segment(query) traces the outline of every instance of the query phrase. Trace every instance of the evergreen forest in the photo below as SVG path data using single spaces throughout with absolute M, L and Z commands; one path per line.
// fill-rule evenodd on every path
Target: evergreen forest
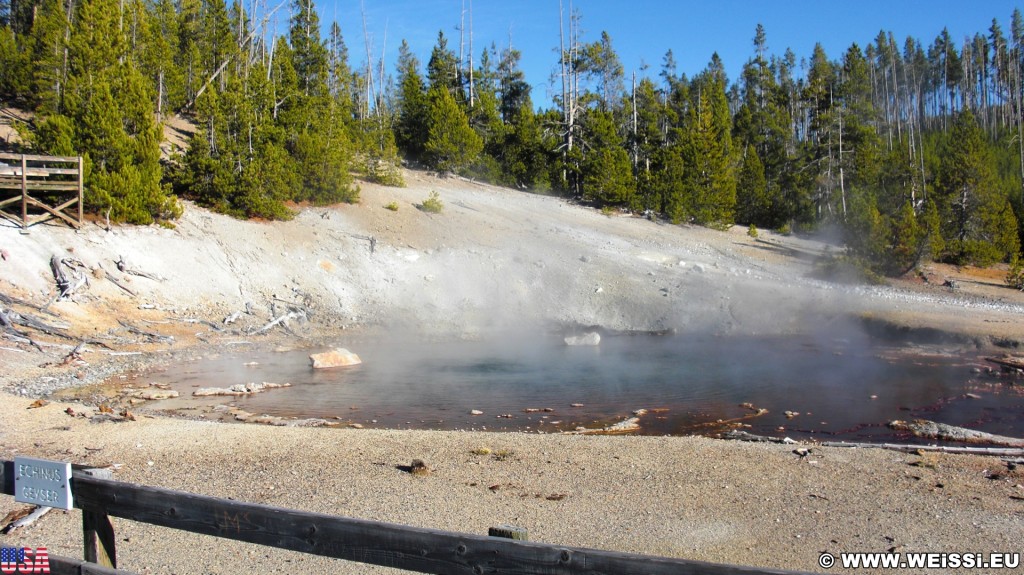
M 552 39 L 552 100 L 538 103 L 520 67 L 521 51 L 492 44 L 475 53 L 440 31 L 430 54 L 414 54 L 403 40 L 393 70 L 381 59 L 352 63 L 339 23 L 323 24 L 312 0 L 287 0 L 275 5 L 219 0 L 0 0 L 0 106 L 30 111 L 32 119 L 18 126 L 23 148 L 36 153 L 85 156 L 87 209 L 121 222 L 170 224 L 181 212 L 180 197 L 241 218 L 288 219 L 295 205 L 359 202 L 358 179 L 401 187 L 403 163 L 538 193 L 560 195 L 604 209 L 624 211 L 681 224 L 724 227 L 736 224 L 793 233 L 824 231 L 840 234 L 850 258 L 875 274 L 899 275 L 925 260 L 984 266 L 1006 261 L 1020 275 L 1021 221 L 1024 207 L 1024 15 L 1014 10 L 1006 30 L 997 18 L 971 38 L 954 38 L 944 29 L 931 39 L 897 38 L 883 30 L 867 45 L 852 44 L 843 54 L 826 54 L 820 43 L 811 54 L 768 54 L 766 29 L 751 30 L 750 56 L 739 78 L 729 79 L 717 54 L 693 78 L 679 72 L 670 50 L 657 70 L 625 71 L 609 33 L 586 39 L 581 33 L 582 13 L 564 14 L 561 37 Z M 175 114 L 188 118 L 196 128 L 185 150 L 161 157 L 162 124 Z M 273 15 L 287 19 L 287 28 L 276 34 L 268 25 Z

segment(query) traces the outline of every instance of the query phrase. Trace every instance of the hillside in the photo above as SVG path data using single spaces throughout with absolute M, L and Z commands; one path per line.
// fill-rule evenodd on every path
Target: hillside
M 571 324 L 600 325 L 608 329 L 708 330 L 723 334 L 812 331 L 839 338 L 871 316 L 890 334 L 953 338 L 962 346 L 1023 342 L 1020 294 L 1000 286 L 997 275 L 931 267 L 925 277 L 887 287 L 841 286 L 807 278 L 824 243 L 767 234 L 755 241 L 741 229 L 720 232 L 614 216 L 549 198 L 408 171 L 405 190 L 363 185 L 360 205 L 303 209 L 292 222 L 274 223 L 233 220 L 190 205 L 175 229 L 89 225 L 79 232 L 57 225 L 35 226 L 27 236 L 8 224 L 0 225 L 0 294 L 42 306 L 55 292 L 48 261 L 55 254 L 104 271 L 138 295 L 130 296 L 97 271 L 70 301 L 52 303 L 48 314 L 19 303 L 11 307 L 71 332 L 70 341 L 23 328 L 43 345 L 43 351 L 8 340 L 0 344 L 4 391 L 30 396 L 98 381 L 133 367 L 219 353 L 244 340 L 266 346 L 303 344 L 303 339 L 348 342 L 365 334 L 410 332 L 429 337 L 499 337 L 504 330 L 560 330 Z M 6 397 L 0 417 L 5 457 L 21 454 L 102 466 L 117 464 L 117 479 L 324 513 L 481 533 L 490 525 L 509 522 L 529 527 L 531 540 L 780 568 L 813 569 L 820 551 L 1003 549 L 1019 538 L 1020 475 L 992 458 L 814 446 L 806 459 L 786 445 L 727 442 L 698 437 L 598 437 L 551 434 L 315 429 L 223 424 L 157 415 L 139 406 L 135 421 L 98 423 L 68 414 L 92 413 L 95 407 L 53 397 L 50 404 L 34 410 L 32 397 Z M 176 550 L 203 548 L 202 572 L 254 572 L 270 561 L 293 561 L 318 572 L 338 567 L 330 560 L 230 543 L 123 521 L 117 523 L 121 566 L 141 572 L 199 572 L 194 561 Z M 52 553 L 80 554 L 81 523 L 76 514 L 53 513 L 5 539 L 7 545 L 48 546 Z M 251 333 L 298 305 L 312 313 L 308 322 Z M 413 206 L 437 189 L 446 207 L 430 216 Z M 435 470 L 430 478 L 417 478 L 398 469 L 421 457 Z M 118 272 L 115 262 L 123 257 L 129 267 L 165 279 L 160 281 Z M 482 447 L 511 454 L 507 461 L 475 455 Z M 62 365 L 79 338 L 94 342 Z M 223 319 L 247 308 L 252 311 L 228 325 Z M 348 572 L 379 572 L 373 568 L 345 565 Z M 19 507 L 8 497 L 0 514 Z M 941 286 L 955 276 L 959 290 Z
M 1018 319 L 1024 311 L 1022 294 L 1002 286 L 1000 272 L 962 270 L 932 265 L 922 274 L 886 287 L 830 283 L 810 278 L 820 254 L 837 249 L 822 242 L 763 233 L 756 240 L 737 227 L 725 232 L 656 222 L 625 215 L 608 215 L 558 199 L 411 171 L 406 173 L 408 188 L 396 189 L 363 183 L 360 204 L 301 209 L 290 222 L 240 221 L 189 205 L 175 228 L 116 226 L 108 231 L 100 220 L 76 231 L 58 224 L 37 225 L 25 236 L 11 223 L 0 224 L 0 293 L 40 307 L 56 294 L 49 263 L 52 255 L 79 261 L 88 272 L 89 283 L 68 300 L 52 303 L 48 315 L 21 305 L 13 308 L 65 328 L 75 338 L 95 340 L 115 351 L 178 349 L 198 343 L 217 345 L 249 334 L 289 311 L 288 301 L 306 310 L 309 322 L 291 321 L 292 334 L 277 325 L 254 337 L 330 339 L 344 330 L 383 330 L 442 337 L 478 338 L 510 330 L 547 330 L 596 325 L 609 330 L 707 331 L 722 335 L 840 331 L 865 324 L 902 337 L 912 328 L 928 339 L 940 334 L 969 345 L 1018 345 L 1024 338 Z M 0 353 L 5 363 L 26 363 L 25 377 L 38 376 L 40 352 L 8 343 Z M 88 379 L 117 370 L 96 368 L 113 357 L 96 345 L 86 347 L 91 366 L 79 376 Z M 76 342 L 34 333 L 36 339 L 64 345 L 45 349 L 46 361 L 60 360 Z M 415 207 L 436 189 L 445 207 L 440 214 L 429 214 Z M 120 321 L 157 336 L 174 336 L 174 344 L 133 334 Z M 117 261 L 132 269 L 160 278 L 163 282 L 118 271 Z M 108 279 L 107 273 L 136 295 L 130 295 Z M 942 286 L 947 279 L 955 279 L 957 290 Z M 227 325 L 223 320 L 238 312 L 238 321 Z M 384 208 L 395 201 L 397 211 Z

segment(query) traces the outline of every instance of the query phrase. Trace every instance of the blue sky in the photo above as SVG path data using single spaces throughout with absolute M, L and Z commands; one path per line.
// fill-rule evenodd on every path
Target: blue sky
M 628 74 L 646 64 L 648 75 L 657 76 L 666 50 L 673 50 L 680 71 L 691 77 L 703 70 L 716 50 L 723 59 L 730 81 L 736 80 L 744 63 L 753 56 L 753 37 L 757 23 L 765 25 L 769 53 L 781 55 L 790 47 L 799 59 L 810 57 L 815 43 L 820 42 L 831 59 L 838 59 L 854 41 L 864 48 L 882 30 L 893 32 L 900 46 L 908 35 L 918 38 L 926 48 L 946 26 L 958 43 L 977 32 L 986 33 L 995 17 L 1005 34 L 1009 35 L 1012 11 L 1019 6 L 1024 12 L 1024 2 L 996 0 L 848 0 L 842 1 L 780 0 L 706 0 L 702 2 L 653 0 L 573 0 L 573 7 L 582 13 L 583 42 L 592 42 L 607 30 Z M 463 5 L 473 10 L 474 54 L 477 61 L 483 48 L 494 42 L 501 48 L 510 42 L 523 53 L 522 66 L 533 89 L 534 104 L 544 108 L 550 105 L 548 82 L 557 59 L 559 0 L 364 0 L 367 26 L 376 58 L 386 48 L 387 70 L 393 75 L 398 46 L 404 37 L 425 65 L 440 29 L 449 38 L 449 47 L 458 52 L 458 26 Z M 337 20 L 349 47 L 352 67 L 362 66 L 365 56 L 360 0 L 316 0 L 321 20 L 326 25 Z M 569 0 L 562 0 L 568 18 Z

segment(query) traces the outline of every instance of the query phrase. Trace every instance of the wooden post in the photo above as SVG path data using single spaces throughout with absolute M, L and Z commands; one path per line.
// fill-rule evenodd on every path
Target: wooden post
M 80 229 L 84 222 L 84 164 L 83 157 L 79 155 L 78 160 L 78 220 L 79 227 Z
M 27 161 L 26 156 L 22 153 L 21 160 L 22 190 L 22 233 L 27 233 L 28 224 L 27 209 Z
M 116 568 L 116 553 L 115 536 L 112 524 L 109 517 L 106 513 L 83 509 L 84 561 L 97 564 L 105 567 Z M 94 477 L 111 480 L 112 476 L 110 469 L 87 469 L 83 472 Z
M 506 524 L 504 525 L 490 527 L 488 531 L 488 536 L 524 541 L 528 541 L 528 529 Z

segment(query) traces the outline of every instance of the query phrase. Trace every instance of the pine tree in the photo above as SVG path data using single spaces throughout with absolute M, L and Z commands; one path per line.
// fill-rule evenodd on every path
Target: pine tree
M 152 84 L 156 89 L 156 109 L 158 116 L 162 118 L 178 109 L 186 103 L 184 77 L 176 60 L 177 48 L 174 44 L 179 35 L 179 24 L 173 0 L 157 0 L 152 7 L 152 19 L 148 24 L 143 42 L 144 49 L 140 57 L 142 69 L 146 71 Z
M 463 87 L 463 80 L 460 70 L 458 58 L 453 51 L 449 50 L 447 46 L 447 40 L 443 32 L 439 30 L 437 42 L 433 49 L 427 65 L 427 75 L 430 89 L 444 87 L 461 107 L 466 106 L 466 97 Z
M 40 6 L 31 28 L 33 72 L 32 101 L 40 112 L 47 114 L 66 113 L 64 100 L 69 71 L 69 42 L 71 30 L 70 7 L 60 0 L 45 0 Z M 96 61 L 105 62 L 101 57 Z
M 345 115 L 349 111 L 341 109 L 328 88 L 329 73 L 327 49 L 320 36 L 319 18 L 311 0 L 295 0 L 289 35 L 291 46 L 289 54 L 296 84 L 291 98 L 283 108 L 277 123 L 284 130 L 288 149 L 297 164 L 295 170 L 301 179 L 302 184 L 294 196 L 296 200 L 307 200 L 319 205 L 341 202 L 354 202 L 358 200 L 358 189 L 353 185 L 349 170 L 352 159 L 353 147 L 348 136 Z
M 772 220 L 771 215 L 771 203 L 768 193 L 768 186 L 763 165 L 753 145 L 748 145 L 744 154 L 737 185 L 737 205 L 736 222 L 742 224 L 753 224 L 757 226 L 767 227 Z
M 943 156 L 938 202 L 940 215 L 945 221 L 943 234 L 947 241 L 947 254 L 954 262 L 986 265 L 996 261 L 1004 261 L 1019 252 L 1019 240 L 1017 234 L 1017 223 L 1007 198 L 999 193 L 993 167 L 993 162 L 982 132 L 973 114 L 965 109 L 956 118 L 950 134 L 949 153 Z
M 30 51 L 23 48 L 22 44 L 11 26 L 3 24 L 0 28 L 0 97 L 8 101 L 23 98 L 31 92 L 32 64 Z
M 443 173 L 456 173 L 473 162 L 482 149 L 483 143 L 480 137 L 470 126 L 466 115 L 457 102 L 455 98 L 444 85 L 432 87 L 428 94 L 429 101 L 426 116 L 427 138 L 424 147 L 424 160 L 429 167 Z
M 517 114 L 511 117 L 511 128 L 502 143 L 500 153 L 497 157 L 501 165 L 503 183 L 516 187 L 536 191 L 546 191 L 550 186 L 545 166 L 547 159 L 544 154 L 544 145 L 540 122 L 534 112 L 532 104 L 527 97 Z
M 502 119 L 507 123 L 512 123 L 524 106 L 530 102 L 530 96 L 531 88 L 519 66 L 521 51 L 509 48 L 502 51 L 497 73 L 499 81 L 498 88 L 500 95 L 500 111 Z
M 628 135 L 628 147 L 632 153 L 633 170 L 637 181 L 637 189 L 632 208 L 636 211 L 661 211 L 661 204 L 654 186 L 654 172 L 657 168 L 655 163 L 658 152 L 666 145 L 666 128 L 669 122 L 669 114 L 655 85 L 650 79 L 644 78 L 634 92 L 633 105 L 636 110 Z
M 87 165 L 86 204 L 95 210 L 108 211 L 112 220 L 146 224 L 156 219 L 174 218 L 180 214 L 180 207 L 161 182 L 162 170 L 159 160 L 162 127 L 153 120 L 153 97 L 150 85 L 129 56 L 129 44 L 122 32 L 118 4 L 112 0 L 85 0 L 79 5 L 75 26 L 68 43 L 67 75 L 60 104 L 74 129 L 72 140 L 75 148 L 84 152 Z
M 701 225 L 726 226 L 732 224 L 735 216 L 736 194 L 736 184 L 729 112 L 722 75 L 710 65 L 708 70 L 696 79 L 690 93 L 695 96 L 687 116 L 683 149 L 683 160 L 686 174 L 684 204 L 686 215 Z
M 305 96 L 312 97 L 325 96 L 328 91 L 328 55 L 327 48 L 321 40 L 319 18 L 312 0 L 293 0 L 293 14 L 289 31 L 289 40 L 291 45 L 293 65 L 299 81 L 299 88 Z
M 395 139 L 401 151 L 412 158 L 419 159 L 423 154 L 427 138 L 427 119 L 428 98 L 423 78 L 419 71 L 419 62 L 413 54 L 406 41 L 403 40 L 399 50 L 398 67 L 398 76 L 399 92 L 396 108 L 397 121 L 395 127 Z
M 582 165 L 583 177 L 583 198 L 600 206 L 629 206 L 635 192 L 635 187 L 630 160 L 615 126 L 614 118 L 610 112 L 595 109 L 587 112 L 584 122 L 585 129 L 584 136 L 587 143 L 587 148 Z

